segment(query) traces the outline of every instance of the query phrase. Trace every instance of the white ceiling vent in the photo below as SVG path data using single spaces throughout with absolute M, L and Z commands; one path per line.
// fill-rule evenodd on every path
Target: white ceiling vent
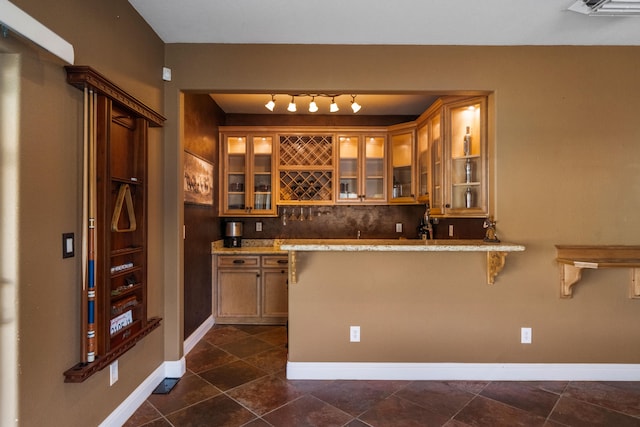
M 631 15 L 640 16 L 640 0 L 578 0 L 567 9 L 569 10 L 593 16 L 618 16 Z

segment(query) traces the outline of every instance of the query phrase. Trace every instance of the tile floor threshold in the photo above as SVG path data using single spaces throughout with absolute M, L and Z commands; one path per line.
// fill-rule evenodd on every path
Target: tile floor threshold
M 640 382 L 515 381 L 357 381 L 335 380 L 287 380 L 285 371 L 287 358 L 285 326 L 243 325 L 215 325 L 186 357 L 187 372 L 169 394 L 150 396 L 125 424 L 126 427 L 247 426 L 299 427 L 314 426 L 378 427 L 431 426 L 463 427 L 468 426 L 508 427 L 519 426 L 604 426 L 611 427 L 640 426 Z

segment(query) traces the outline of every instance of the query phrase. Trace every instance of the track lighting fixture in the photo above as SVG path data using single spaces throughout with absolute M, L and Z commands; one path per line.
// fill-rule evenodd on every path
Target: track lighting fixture
M 356 95 L 351 95 L 352 99 L 351 104 L 351 106 L 353 113 L 357 113 L 361 108 L 361 106 L 355 101 Z
M 287 111 L 292 112 L 297 112 L 297 106 L 295 100 L 296 97 L 311 97 L 311 101 L 309 102 L 308 111 L 311 113 L 315 113 L 319 111 L 319 107 L 315 100 L 316 97 L 331 98 L 331 102 L 329 108 L 329 113 L 335 113 L 339 111 L 339 107 L 334 98 L 340 97 L 343 94 L 326 94 L 316 93 L 314 94 L 289 94 L 285 96 L 291 96 L 291 100 L 288 105 Z M 271 94 L 271 100 L 264 105 L 270 111 L 274 111 L 275 107 L 277 94 Z M 353 113 L 357 113 L 361 109 L 361 105 L 356 102 L 356 95 L 349 95 L 352 97 L 351 106 Z
M 275 95 L 271 95 L 271 99 L 265 106 L 268 110 L 273 111 L 275 106 Z
M 315 96 L 312 96 L 312 99 L 309 105 L 309 112 L 313 113 L 318 111 L 319 108 L 318 107 L 315 101 Z
M 339 107 L 338 106 L 335 102 L 335 100 L 333 96 L 332 99 L 330 106 L 330 112 L 333 113 L 339 111 Z
M 291 101 L 286 109 L 290 112 L 295 112 L 297 111 L 297 107 L 295 103 L 294 96 L 292 96 L 291 99 Z

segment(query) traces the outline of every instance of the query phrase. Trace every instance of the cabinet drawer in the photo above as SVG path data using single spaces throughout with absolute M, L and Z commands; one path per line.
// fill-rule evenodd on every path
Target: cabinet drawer
M 288 256 L 281 256 L 276 255 L 272 256 L 262 256 L 262 267 L 280 267 L 284 268 L 288 267 Z
M 218 255 L 217 267 L 259 267 L 259 256 L 255 255 L 255 256 L 240 255 L 236 256 L 228 255 Z

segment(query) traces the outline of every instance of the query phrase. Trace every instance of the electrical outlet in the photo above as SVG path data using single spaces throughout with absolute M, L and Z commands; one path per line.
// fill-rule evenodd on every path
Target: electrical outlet
M 115 360 L 110 366 L 110 386 L 111 386 L 118 381 L 118 360 Z
M 263 226 L 262 222 L 258 221 L 257 223 L 256 221 L 256 232 L 261 232 L 262 230 L 262 224 Z
M 450 224 L 448 228 L 448 233 L 449 237 L 454 237 L 454 225 L 452 224 Z
M 350 342 L 360 342 L 360 326 L 351 326 L 350 329 Z
M 526 327 L 522 327 L 521 330 L 521 343 L 524 344 L 531 344 L 532 342 L 532 328 Z
M 396 232 L 398 233 L 402 233 L 403 231 L 403 224 L 401 223 L 396 223 Z

